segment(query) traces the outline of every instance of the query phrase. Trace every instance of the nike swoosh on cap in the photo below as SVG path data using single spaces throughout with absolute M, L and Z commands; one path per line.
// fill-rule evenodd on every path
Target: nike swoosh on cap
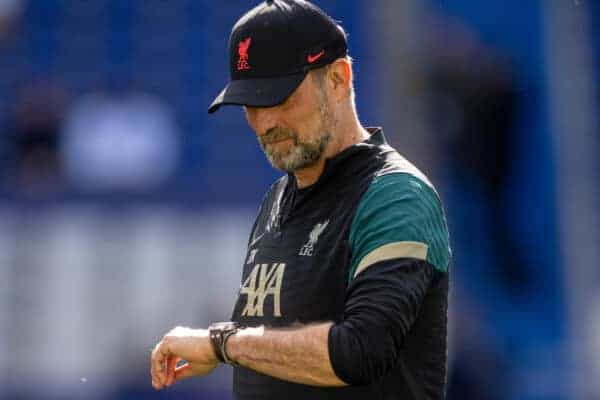
M 312 64 L 313 63 L 317 61 L 319 59 L 325 54 L 325 50 L 322 50 L 321 52 L 315 55 L 311 55 L 309 54 L 307 58 L 308 58 L 308 62 Z

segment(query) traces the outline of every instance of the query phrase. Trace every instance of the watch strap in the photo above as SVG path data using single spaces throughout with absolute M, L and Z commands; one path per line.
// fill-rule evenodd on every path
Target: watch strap
M 218 361 L 223 363 L 225 362 L 221 351 L 222 333 L 220 330 L 214 329 L 209 329 L 209 335 L 212 347 L 216 357 Z
M 217 359 L 220 362 L 232 365 L 237 365 L 232 359 L 228 357 L 226 350 L 227 341 L 230 337 L 238 332 L 238 330 L 242 328 L 237 322 L 221 322 L 217 323 L 214 323 L 209 326 L 209 335 L 212 346 Z
M 235 329 L 236 330 L 225 331 L 222 336 L 223 337 L 221 343 L 221 356 L 226 364 L 232 365 L 235 366 L 239 366 L 236 362 L 229 358 L 229 357 L 226 350 L 226 345 L 229 338 L 238 332 L 239 328 L 239 327 Z

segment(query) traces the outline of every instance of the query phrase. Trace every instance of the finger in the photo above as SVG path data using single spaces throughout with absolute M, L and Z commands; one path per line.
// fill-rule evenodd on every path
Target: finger
M 152 383 L 152 385 L 155 389 L 159 389 L 158 384 L 158 380 L 156 374 L 156 363 L 155 365 L 156 351 L 157 347 L 155 347 L 151 354 L 150 367 L 150 371 Z
M 152 377 L 162 385 L 164 385 L 166 381 L 165 361 L 168 355 L 168 349 L 164 342 L 160 342 L 157 346 L 153 352 L 151 364 Z
M 175 371 L 177 364 L 180 360 L 180 358 L 175 356 L 169 356 L 166 363 L 167 367 L 167 371 L 166 372 L 167 376 L 166 385 L 168 386 L 172 385 L 175 381 Z
M 157 390 L 161 390 L 164 386 L 161 382 L 160 379 L 155 372 L 153 366 L 151 369 L 151 380 L 153 388 Z
M 158 344 L 153 351 L 151 357 L 151 378 L 152 376 L 153 386 L 156 382 L 160 382 L 160 380 L 158 374 L 161 367 L 160 357 L 161 357 L 159 353 L 158 352 Z
M 190 377 L 194 376 L 192 369 L 189 363 L 187 363 L 175 369 L 174 374 L 175 382 L 177 382 Z

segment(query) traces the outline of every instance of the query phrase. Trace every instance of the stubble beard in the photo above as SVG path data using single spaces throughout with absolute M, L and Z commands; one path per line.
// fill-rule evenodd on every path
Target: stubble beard
M 274 168 L 290 173 L 309 167 L 317 163 L 323 156 L 332 137 L 328 126 L 329 114 L 326 105 L 321 102 L 320 107 L 321 121 L 319 129 L 322 132 L 318 138 L 310 140 L 300 141 L 296 132 L 292 130 L 276 128 L 270 130 L 265 135 L 259 136 L 260 145 L 268 160 Z M 284 151 L 277 151 L 272 143 L 290 138 L 293 142 L 291 149 Z
M 325 151 L 330 140 L 331 136 L 326 132 L 318 138 L 314 140 L 299 141 L 296 133 L 292 131 L 287 131 L 288 138 L 293 140 L 293 146 L 288 151 L 278 151 L 271 144 L 265 143 L 261 139 L 261 146 L 268 160 L 273 167 L 284 171 L 290 173 L 312 166 L 321 159 Z

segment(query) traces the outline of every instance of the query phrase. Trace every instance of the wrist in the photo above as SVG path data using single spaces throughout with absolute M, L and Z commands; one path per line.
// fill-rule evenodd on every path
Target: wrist
M 228 364 L 235 365 L 235 362 L 229 356 L 227 352 L 226 347 L 229 338 L 235 335 L 242 327 L 236 322 L 220 322 L 211 324 L 208 329 L 210 342 L 214 354 L 217 361 Z
M 240 329 L 233 335 L 229 337 L 225 345 L 225 350 L 228 356 L 235 364 L 241 364 L 245 349 L 249 348 L 248 343 L 258 337 L 262 337 L 266 329 L 262 326 L 259 327 L 247 327 Z

